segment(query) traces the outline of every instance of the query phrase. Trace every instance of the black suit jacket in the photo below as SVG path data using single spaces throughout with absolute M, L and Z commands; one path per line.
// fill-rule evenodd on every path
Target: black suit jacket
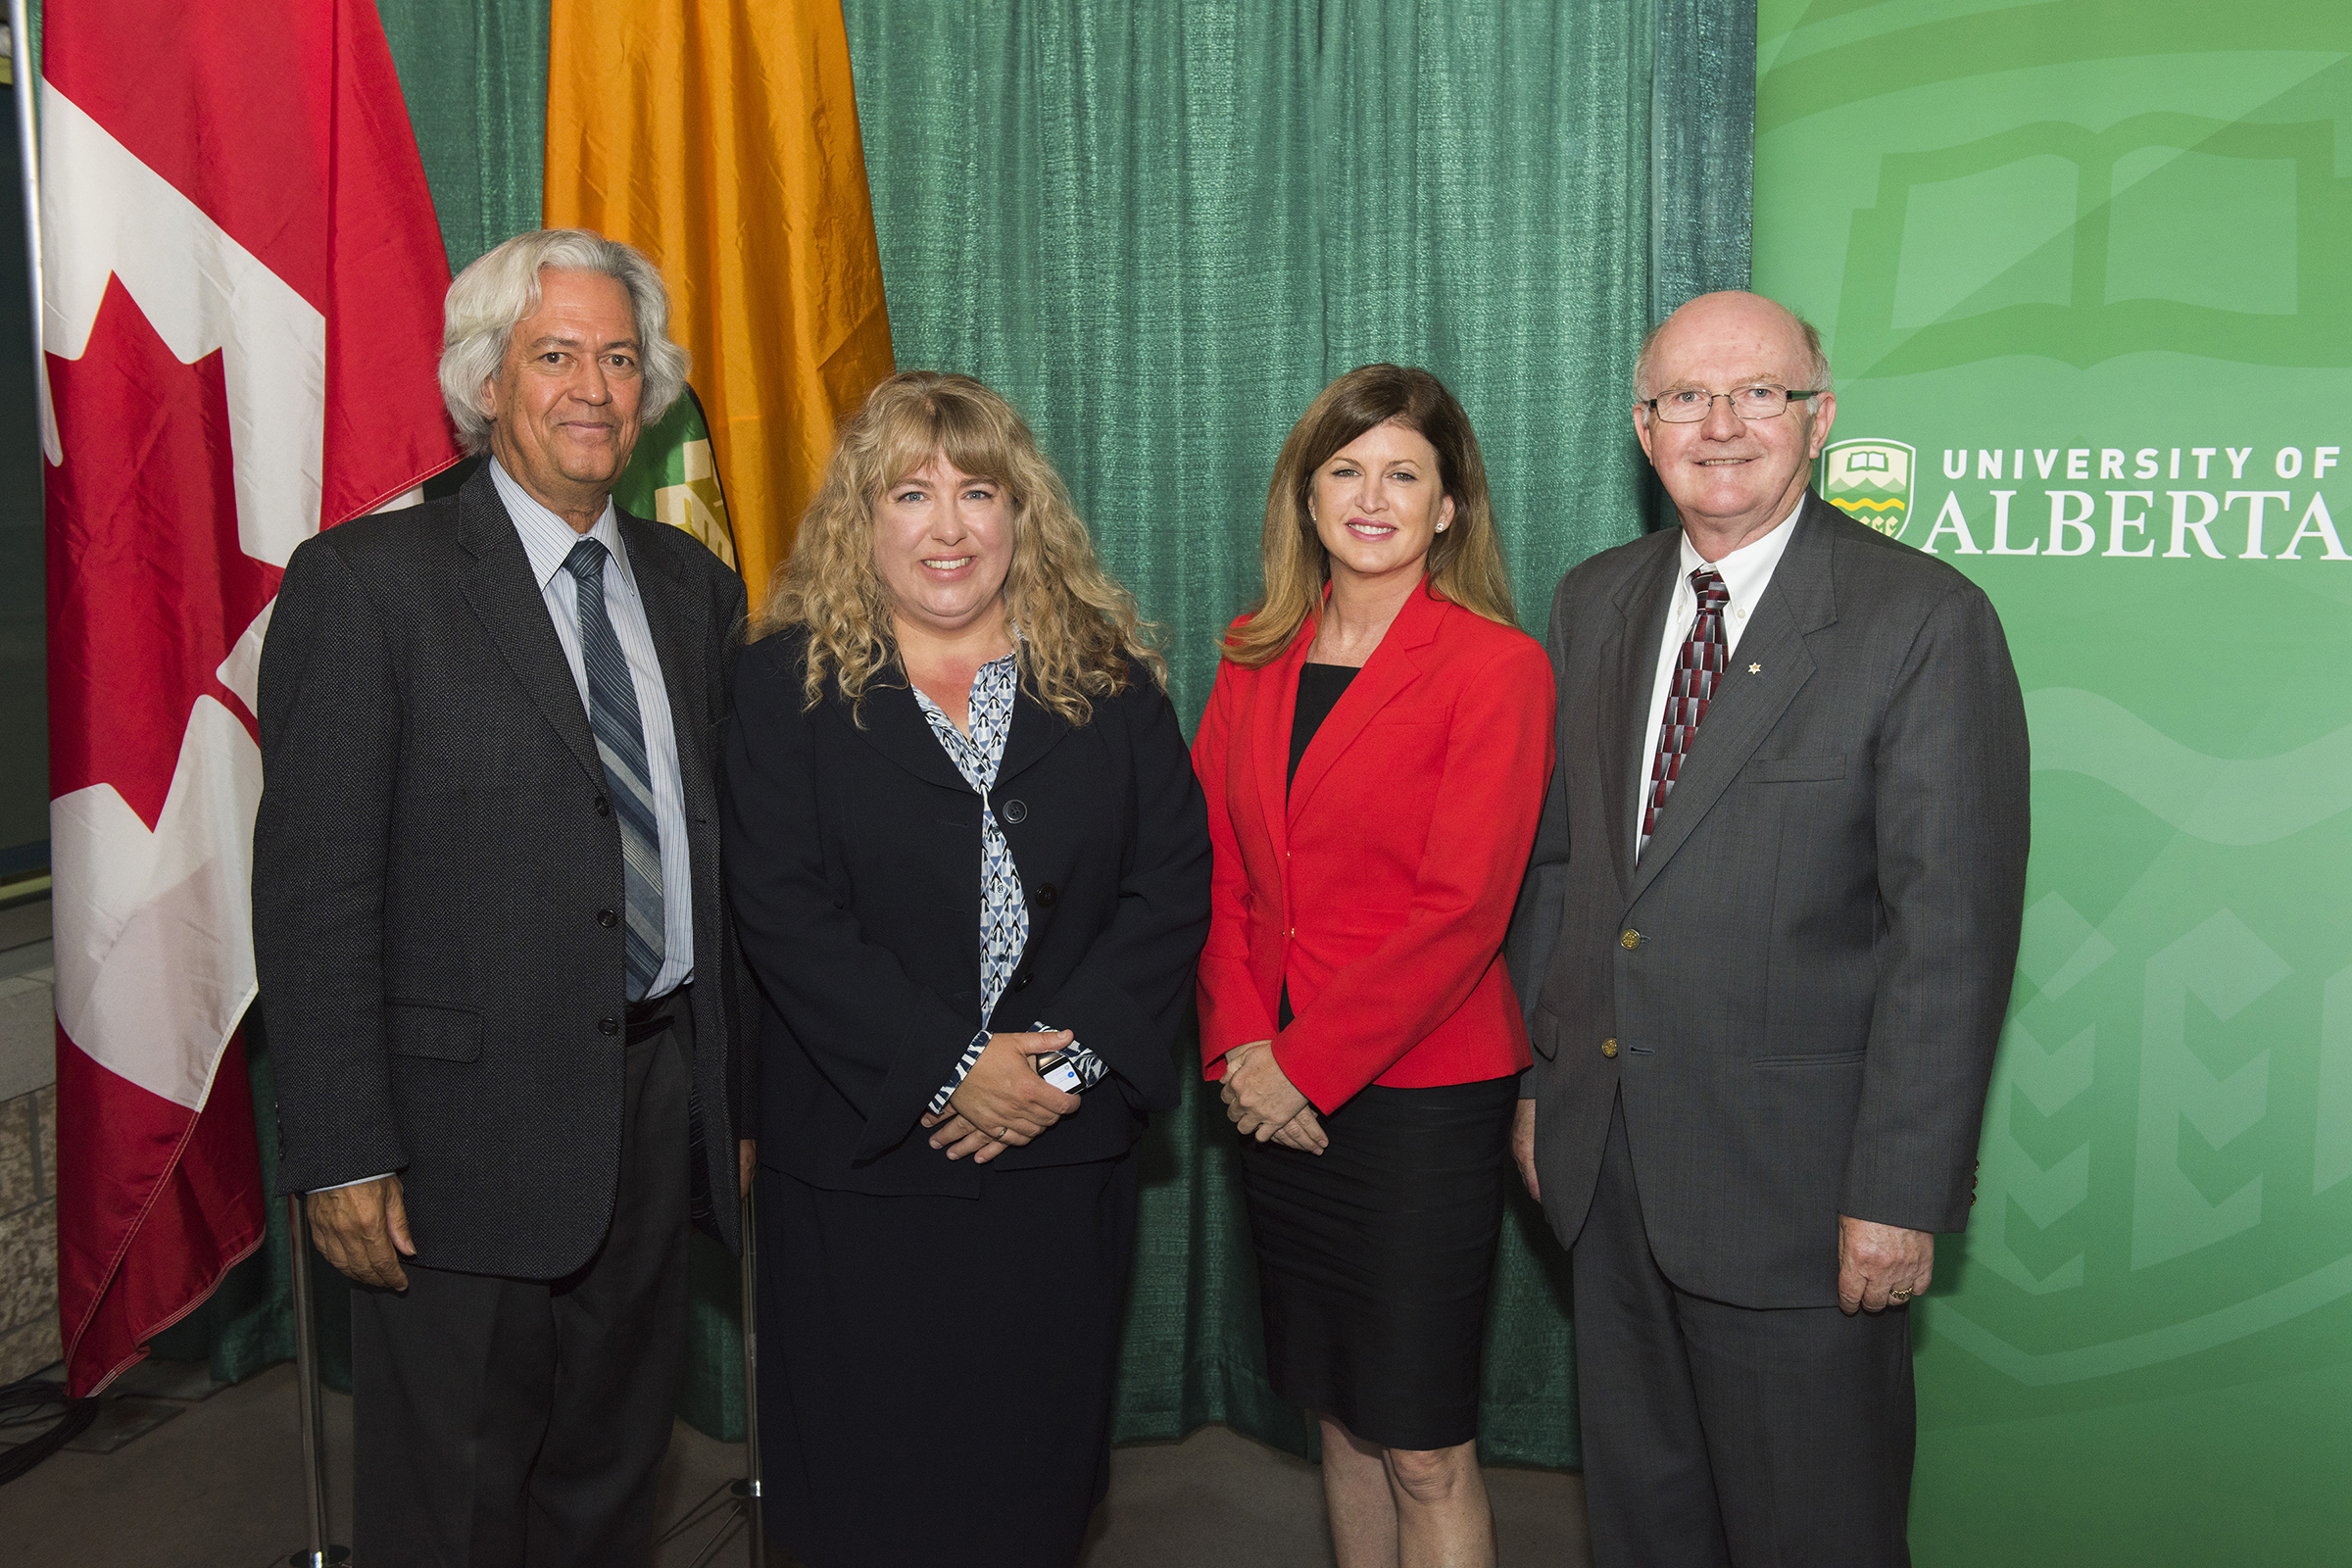
M 917 1120 L 980 1027 L 981 801 L 945 754 L 902 676 L 869 683 L 858 721 L 835 692 L 811 710 L 803 701 L 804 635 L 792 631 L 753 645 L 742 657 L 725 760 L 727 882 L 748 963 L 761 995 L 762 1160 L 819 1188 L 881 1194 L 976 1195 L 989 1171 L 1109 1158 L 1132 1147 L 1149 1110 L 1173 1107 L 1178 1093 L 1172 1046 L 1208 921 L 1210 854 L 1204 806 L 1170 701 L 1147 676 L 1095 707 L 1091 722 L 1077 729 L 1022 693 L 992 796 L 1029 902 L 1030 933 L 1023 956 L 989 1024 L 995 1032 L 1068 1027 L 1113 1070 L 1071 1117 L 984 1167 L 932 1151 Z
M 550 1279 L 586 1263 L 605 1236 L 616 1187 L 622 1123 L 624 974 L 621 930 L 602 917 L 623 903 L 620 841 L 585 710 L 521 543 L 485 468 L 453 497 L 328 529 L 296 550 L 281 584 L 261 660 L 259 711 L 266 781 L 256 826 L 253 929 L 278 1102 L 278 1190 L 293 1193 L 397 1170 L 422 1263 L 443 1268 Z M 715 761 L 727 702 L 728 654 L 745 618 L 740 580 L 687 534 L 622 514 L 618 523 L 661 663 L 675 734 L 694 878 L 696 1080 L 717 1218 L 733 1234 L 737 960 L 720 891 Z
M 1743 1306 L 1811 1306 L 1835 1302 L 1838 1214 L 1932 1232 L 1965 1227 L 1984 1099 L 2017 956 L 2029 834 L 2029 756 L 2022 698 L 1997 617 L 1983 592 L 1950 565 L 1886 538 L 1808 496 L 1637 866 L 1636 818 L 1655 740 L 1647 712 L 1679 554 L 1678 528 L 1598 555 L 1566 574 L 1554 599 L 1548 640 L 1558 691 L 1558 761 L 1506 954 L 1529 1014 L 1540 1186 L 1555 1234 L 1573 1245 L 1591 1201 L 1613 1103 L 1622 1097 L 1644 1220 L 1660 1266 L 1684 1290 Z

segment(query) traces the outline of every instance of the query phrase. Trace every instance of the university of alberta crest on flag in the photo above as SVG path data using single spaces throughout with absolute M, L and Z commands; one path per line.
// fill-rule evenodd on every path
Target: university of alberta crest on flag
M 71 1394 L 90 1395 L 142 1355 L 146 1339 L 191 1310 L 264 1235 L 265 1195 L 238 1028 L 256 994 L 249 906 L 252 824 L 263 779 L 253 712 L 258 651 L 284 562 L 311 533 L 399 498 L 456 458 L 435 376 L 448 267 L 393 64 L 372 0 L 52 0 L 44 9 L 39 89 L 53 865 L 58 1028 L 60 1312 Z

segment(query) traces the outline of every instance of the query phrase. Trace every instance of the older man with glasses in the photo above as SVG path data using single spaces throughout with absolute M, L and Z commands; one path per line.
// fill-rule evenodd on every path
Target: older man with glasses
M 1573 1256 L 1579 1388 L 1595 1563 L 1880 1568 L 1909 1562 L 1904 1528 L 1916 1434 L 1907 1305 L 1930 1288 L 1935 1235 L 1966 1226 L 1982 1110 L 2018 948 L 2029 827 L 2028 743 L 2021 696 L 1997 615 L 1962 574 L 1845 516 L 1810 493 L 1808 478 L 1837 414 L 1830 371 L 1814 329 L 1770 300 L 1724 292 L 1688 303 L 1645 342 L 1636 368 L 1635 430 L 1674 504 L 1681 524 L 1589 560 L 1563 578 L 1547 637 L 1559 696 L 1556 770 L 1507 950 L 1538 1058 L 1523 1082 L 1513 1146 L 1524 1179 Z

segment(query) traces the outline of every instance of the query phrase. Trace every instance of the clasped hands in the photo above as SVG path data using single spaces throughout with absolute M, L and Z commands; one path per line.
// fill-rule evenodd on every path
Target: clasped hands
M 1025 1146 L 1063 1117 L 1077 1113 L 1082 1104 L 1081 1097 L 1053 1088 L 1038 1072 L 1034 1058 L 1059 1051 L 1074 1041 L 1072 1030 L 1026 1033 L 995 1033 L 950 1100 L 945 1113 L 925 1113 L 920 1124 L 931 1131 L 929 1145 L 952 1160 L 970 1156 L 976 1164 L 988 1163 L 1010 1147 Z
M 1261 1142 L 1274 1141 L 1300 1152 L 1320 1155 L 1328 1146 L 1328 1138 L 1309 1100 L 1292 1084 L 1274 1057 L 1270 1040 L 1250 1043 L 1234 1048 L 1225 1054 L 1226 1071 L 1219 1090 L 1229 1117 L 1241 1132 Z

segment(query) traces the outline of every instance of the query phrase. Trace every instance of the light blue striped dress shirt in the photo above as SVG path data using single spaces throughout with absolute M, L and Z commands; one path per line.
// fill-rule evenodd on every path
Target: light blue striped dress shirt
M 658 999 L 693 977 L 693 932 L 691 868 L 674 728 L 650 627 L 618 529 L 616 511 L 609 501 L 589 534 L 605 545 L 612 565 L 602 574 L 608 612 L 633 678 L 654 792 L 663 891 L 663 962 L 647 995 Z M 562 517 L 539 503 L 493 459 L 487 464 L 492 480 L 519 536 L 586 710 L 588 692 L 578 621 L 577 581 L 564 564 L 580 537 Z

